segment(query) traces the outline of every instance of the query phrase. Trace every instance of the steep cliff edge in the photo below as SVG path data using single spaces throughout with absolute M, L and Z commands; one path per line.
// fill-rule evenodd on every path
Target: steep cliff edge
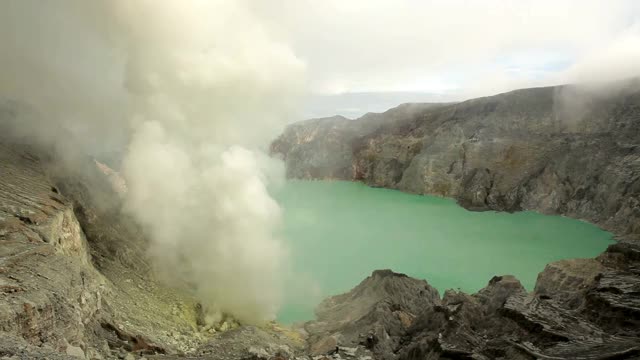
M 454 104 L 405 104 L 381 114 L 368 114 L 354 121 L 339 117 L 308 120 L 290 125 L 281 136 L 272 143 L 271 152 L 285 161 L 288 178 L 358 180 L 371 186 L 391 188 L 421 194 L 431 194 L 456 198 L 461 205 L 470 209 L 507 211 L 532 210 L 550 214 L 560 214 L 590 221 L 627 240 L 640 240 L 640 79 L 618 83 L 577 86 L 571 85 L 520 90 Z

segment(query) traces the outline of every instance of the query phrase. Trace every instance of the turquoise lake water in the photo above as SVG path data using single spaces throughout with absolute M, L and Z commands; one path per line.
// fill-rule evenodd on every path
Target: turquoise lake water
M 426 280 L 440 291 L 451 288 L 474 292 L 484 287 L 494 275 L 514 274 L 529 291 L 534 287 L 537 276 L 547 263 L 560 259 L 594 257 L 613 242 L 611 234 L 589 223 L 558 216 L 549 216 L 531 212 L 506 213 L 492 212 L 471 212 L 457 205 L 454 200 L 430 196 L 413 195 L 386 189 L 371 188 L 358 183 L 337 181 L 290 181 L 272 194 L 284 209 L 284 237 L 289 245 L 292 271 L 295 275 L 288 284 L 285 304 L 279 315 L 279 322 L 288 323 L 313 319 L 313 307 L 324 297 L 345 292 L 354 287 L 374 270 L 387 268 Z

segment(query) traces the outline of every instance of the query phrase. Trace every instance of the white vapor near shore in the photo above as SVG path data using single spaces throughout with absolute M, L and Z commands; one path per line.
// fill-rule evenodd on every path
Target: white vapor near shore
M 274 170 L 263 150 L 289 120 L 303 85 L 304 67 L 287 45 L 276 40 L 265 23 L 253 13 L 247 1 L 227 0 L 197 1 L 162 0 L 86 2 L 70 0 L 52 2 L 10 1 L 2 5 L 5 16 L 0 15 L 3 44 L 7 44 L 0 59 L 5 70 L 0 81 L 2 95 L 32 105 L 47 121 L 30 124 L 28 128 L 46 138 L 47 130 L 61 125 L 86 138 L 86 145 L 91 148 L 91 141 L 110 144 L 122 141 L 128 143 L 121 170 L 127 182 L 126 209 L 145 229 L 151 238 L 150 255 L 161 278 L 176 286 L 188 286 L 209 309 L 230 314 L 243 322 L 258 322 L 273 319 L 280 304 L 287 251 L 276 235 L 281 219 L 279 207 L 266 190 Z

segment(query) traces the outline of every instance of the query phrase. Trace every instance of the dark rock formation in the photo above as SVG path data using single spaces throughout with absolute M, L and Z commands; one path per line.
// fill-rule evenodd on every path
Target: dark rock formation
M 378 270 L 348 293 L 331 297 L 323 301 L 316 310 L 317 320 L 306 324 L 305 328 L 310 335 L 309 339 L 311 355 L 320 355 L 330 347 L 332 351 L 337 345 L 351 347 L 360 345 L 373 351 L 378 355 L 390 354 L 399 345 L 401 338 L 412 325 L 418 315 L 427 309 L 440 304 L 438 292 L 425 281 L 411 278 L 403 274 L 398 274 L 388 270 Z
M 461 205 L 474 210 L 491 209 L 501 211 L 534 210 L 551 214 L 561 214 L 590 221 L 628 240 L 640 238 L 640 79 L 620 83 L 585 86 L 564 86 L 528 89 L 452 104 L 432 105 L 405 104 L 382 114 L 368 114 L 357 120 L 349 120 L 339 117 L 309 120 L 290 125 L 281 136 L 272 143 L 271 152 L 284 159 L 289 178 L 328 178 L 361 181 L 371 186 L 392 188 L 420 194 L 432 194 L 456 198 Z
M 306 324 L 311 349 L 321 349 L 329 337 L 334 339 L 335 346 L 356 346 L 363 351 L 367 349 L 373 352 L 375 358 L 385 359 L 640 359 L 640 300 L 639 246 L 625 244 L 622 250 L 618 244 L 612 246 L 597 260 L 560 261 L 549 265 L 539 276 L 535 291 L 527 293 L 518 280 L 511 276 L 497 276 L 490 280 L 487 286 L 474 295 L 448 290 L 440 301 L 435 290 L 426 283 L 384 270 L 384 278 L 378 270 L 349 293 L 327 299 L 318 307 L 318 320 Z M 615 268 L 608 261 L 615 257 Z

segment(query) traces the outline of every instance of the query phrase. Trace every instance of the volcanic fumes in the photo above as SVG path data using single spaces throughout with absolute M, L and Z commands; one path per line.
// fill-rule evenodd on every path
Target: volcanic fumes
M 263 151 L 291 115 L 303 82 L 304 67 L 287 46 L 274 37 L 268 26 L 252 11 L 249 3 L 242 1 L 177 1 L 111 1 L 99 4 L 76 1 L 45 3 L 34 1 L 8 2 L 0 18 L 12 31 L 1 31 L 4 44 L 8 47 L 0 56 L 5 69 L 0 88 L 9 98 L 34 110 L 32 116 L 24 116 L 20 131 L 36 141 L 52 142 L 67 159 L 80 150 L 93 156 L 124 148 L 121 171 L 126 181 L 125 210 L 141 224 L 150 239 L 149 255 L 159 275 L 170 284 L 190 289 L 203 303 L 215 320 L 216 314 L 228 313 L 244 322 L 258 322 L 274 318 L 280 304 L 283 279 L 287 262 L 287 250 L 275 234 L 281 222 L 280 208 L 267 191 L 267 185 L 279 172 Z M 82 149 L 65 147 L 68 134 L 78 137 Z M 23 41 L 10 40 L 16 30 L 24 34 Z

